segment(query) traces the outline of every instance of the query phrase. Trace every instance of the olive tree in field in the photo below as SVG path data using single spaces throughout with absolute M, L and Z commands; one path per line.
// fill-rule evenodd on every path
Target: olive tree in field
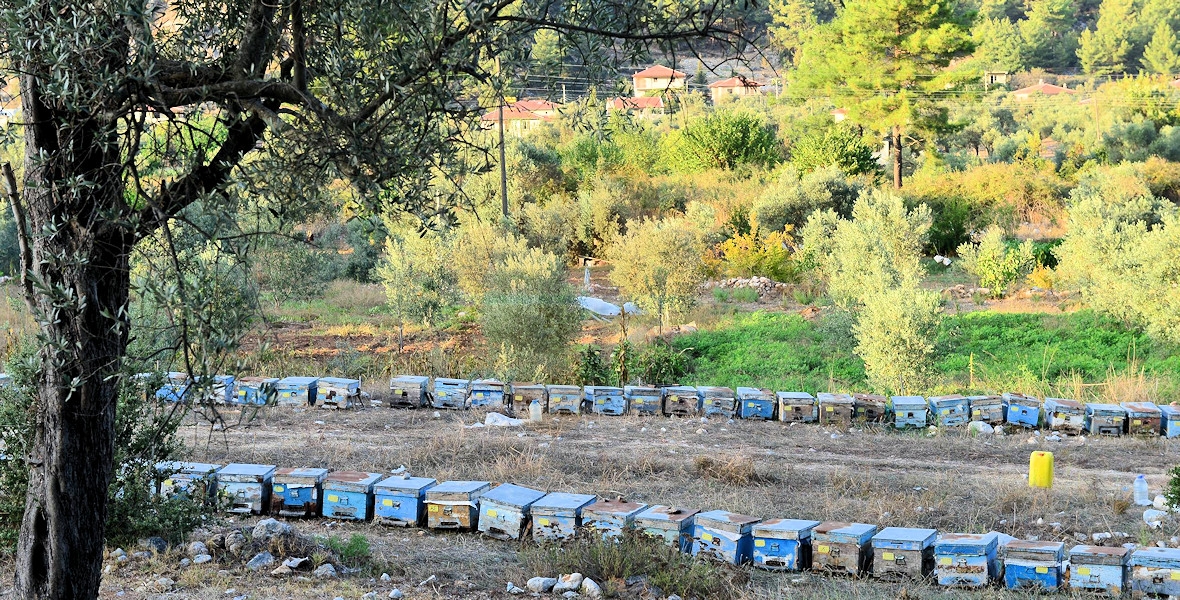
M 704 246 L 691 228 L 681 221 L 666 220 L 662 221 L 646 221 L 632 226 L 627 233 L 616 241 L 608 251 L 612 267 L 609 278 L 622 291 L 623 295 L 659 317 L 660 330 L 673 313 L 681 312 L 693 304 L 706 275 L 702 257 Z
M 22 183 L 5 168 L 6 187 L 18 229 L 23 292 L 40 327 L 35 434 L 28 456 L 28 497 L 16 554 L 16 598 L 94 599 L 99 585 L 108 489 L 113 469 L 116 393 L 129 339 L 130 255 L 142 239 L 167 234 L 192 204 L 221 197 L 232 187 L 278 214 L 311 198 L 331 179 L 349 180 L 363 200 L 426 217 L 448 212 L 448 203 L 428 193 L 431 183 L 444 177 L 458 180 L 486 161 L 465 142 L 479 110 L 470 101 L 475 84 L 498 84 L 527 59 L 527 49 L 537 30 L 554 30 L 573 55 L 610 61 L 636 56 L 656 41 L 669 51 L 674 43 L 702 36 L 731 37 L 717 25 L 741 23 L 729 1 L 668 5 L 662 2 L 609 0 L 409 0 L 398 2 L 363 0 L 103 0 L 0 0 L 0 70 L 19 81 L 24 149 Z M 146 135 L 150 127 L 166 129 L 167 136 Z

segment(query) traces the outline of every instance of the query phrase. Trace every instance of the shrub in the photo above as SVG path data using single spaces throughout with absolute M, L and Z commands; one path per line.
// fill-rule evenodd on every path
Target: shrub
M 719 303 L 729 303 L 732 299 L 732 292 L 728 288 L 714 287 L 712 290 L 712 295 L 715 301 Z
M 1013 248 L 1006 243 L 1004 232 L 998 225 L 989 227 L 978 244 L 965 243 L 958 248 L 959 262 L 963 269 L 979 278 L 981 285 L 989 290 L 990 295 L 994 298 L 1002 297 L 1011 285 L 1029 272 L 1036 263 L 1034 258 L 1032 241 L 1026 240 Z
M 582 347 L 577 351 L 574 373 L 574 380 L 576 385 L 584 386 L 589 385 L 605 385 L 609 378 L 609 370 L 602 357 L 602 351 L 600 347 L 591 344 Z
M 907 286 L 893 288 L 863 297 L 864 304 L 853 329 L 857 338 L 856 352 L 862 358 L 870 385 L 876 389 L 897 391 L 902 393 L 925 389 L 933 370 L 932 357 L 936 333 L 941 317 L 941 298 L 936 292 Z
M 644 346 L 637 356 L 636 363 L 640 378 L 644 383 L 652 385 L 671 384 L 679 382 L 692 371 L 692 362 L 687 350 L 678 350 L 662 339 L 657 339 Z
M 758 301 L 759 297 L 757 290 L 747 287 L 738 287 L 733 290 L 733 298 L 735 302 L 742 303 L 754 303 Z
M 718 169 L 734 169 L 742 165 L 761 166 L 772 166 L 781 159 L 781 148 L 772 128 L 764 123 L 760 117 L 743 111 L 717 110 L 707 116 L 691 120 L 667 152 L 684 153 L 674 161 L 687 170 Z
M 1174 508 L 1180 508 L 1180 466 L 1172 467 L 1168 484 L 1165 490 L 1165 499 L 1168 506 Z
M 696 301 L 698 285 L 704 280 L 705 274 L 700 240 L 681 221 L 644 221 L 635 225 L 610 248 L 609 256 L 612 266 L 609 279 L 629 298 L 645 310 L 658 316 L 661 326 L 675 313 L 680 313 Z
M 347 566 L 354 568 L 359 568 L 365 566 L 371 557 L 370 543 L 366 536 L 355 532 L 345 540 L 337 536 L 329 536 L 323 544 L 329 549 Z
M 858 182 L 847 178 L 839 169 L 828 167 L 801 176 L 792 168 L 785 169 L 771 186 L 767 188 L 755 203 L 751 211 L 751 220 L 755 228 L 763 233 L 785 231 L 788 227 L 801 228 L 810 215 L 817 210 L 832 210 L 841 217 L 848 217 L 856 200 L 862 194 L 863 186 Z
M 790 282 L 796 280 L 798 275 L 797 263 L 792 259 L 791 249 L 796 245 L 789 231 L 780 231 L 760 237 L 752 233 L 732 237 L 719 245 L 715 251 L 719 255 L 718 266 L 727 276 L 738 277 L 763 276 L 779 282 Z
M 384 258 L 377 268 L 377 275 L 384 287 L 389 306 L 399 325 L 399 351 L 404 343 L 404 327 L 409 322 L 423 323 L 430 327 L 435 325 L 444 308 L 457 299 L 457 286 L 456 275 L 451 266 L 449 247 L 443 240 L 433 235 L 422 236 L 410 235 L 406 236 L 391 236 L 386 241 Z
M 257 261 L 260 267 L 259 282 L 262 288 L 269 292 L 277 304 L 289 300 L 305 300 L 317 297 L 322 294 L 333 277 L 331 258 L 321 250 L 307 243 L 291 242 L 283 242 L 269 248 L 262 259 Z
M 880 168 L 873 155 L 875 149 L 866 144 L 861 136 L 849 126 L 834 125 L 805 135 L 798 139 L 791 148 L 791 162 L 801 173 L 808 173 L 821 169 L 834 167 L 847 175 L 876 175 Z

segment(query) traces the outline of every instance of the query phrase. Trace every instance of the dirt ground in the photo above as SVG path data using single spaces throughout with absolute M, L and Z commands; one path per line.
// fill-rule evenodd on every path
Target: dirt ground
M 262 409 L 253 421 L 216 432 L 195 419 L 181 431 L 193 461 L 246 462 L 387 472 L 404 465 L 414 474 L 441 479 L 469 479 L 509 482 L 545 490 L 589 493 L 641 502 L 735 511 L 764 518 L 783 517 L 867 522 L 884 526 L 931 527 L 943 532 L 999 531 L 1015 536 L 1076 542 L 1075 535 L 1113 532 L 1107 544 L 1167 542 L 1180 533 L 1180 519 L 1170 519 L 1163 530 L 1149 531 L 1131 502 L 1131 482 L 1137 473 L 1146 473 L 1154 494 L 1165 484 L 1165 471 L 1180 462 L 1180 442 L 1161 439 L 1068 438 L 1055 443 L 1022 431 L 1002 436 L 969 437 L 964 430 L 910 433 L 876 430 L 838 432 L 811 425 L 653 417 L 547 416 L 542 423 L 510 428 L 467 428 L 484 418 L 480 411 L 444 411 L 371 408 L 348 411 Z M 508 598 L 506 583 L 554 573 L 525 573 L 518 555 L 522 545 L 486 539 L 479 536 L 316 521 L 295 524 L 301 532 L 329 535 L 365 534 L 371 542 L 375 561 L 387 564 L 392 581 L 355 575 L 328 582 L 271 579 L 224 567 L 179 569 L 176 557 L 119 568 L 104 579 L 104 598 L 229 598 L 248 592 L 251 598 L 358 598 L 372 590 L 384 599 L 395 586 L 412 598 Z M 815 575 L 754 573 L 744 595 L 751 598 L 1027 598 L 1028 593 L 946 591 L 929 585 L 860 581 Z M 1027 487 L 1027 464 L 1031 450 L 1053 450 L 1057 467 L 1054 488 L 1034 491 Z M 136 590 L 164 574 L 178 582 L 174 592 L 161 597 Z

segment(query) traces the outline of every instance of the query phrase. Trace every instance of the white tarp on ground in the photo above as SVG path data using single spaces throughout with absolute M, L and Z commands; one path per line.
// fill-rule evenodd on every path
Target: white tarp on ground
M 617 305 L 598 298 L 583 296 L 577 298 L 579 304 L 585 309 L 599 316 L 611 317 L 618 316 L 625 310 L 627 314 L 642 314 L 638 306 L 631 302 L 626 302 L 621 308 Z

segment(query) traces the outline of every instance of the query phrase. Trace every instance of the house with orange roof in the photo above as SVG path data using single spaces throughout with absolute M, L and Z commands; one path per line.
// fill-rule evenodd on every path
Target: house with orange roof
M 844 121 L 847 117 L 849 113 L 849 109 L 845 108 L 839 108 L 829 111 L 833 118 L 833 121 L 837 123 Z
M 1174 80 L 1169 83 L 1170 86 L 1174 88 L 1180 89 L 1180 78 L 1179 78 L 1175 80 Z
M 553 121 L 553 117 L 546 117 L 531 111 L 522 109 L 514 105 L 497 108 L 490 111 L 481 116 L 481 126 L 485 129 L 490 129 L 498 126 L 502 110 L 505 131 L 520 135 L 533 129 L 543 122 Z
M 714 104 L 729 98 L 756 95 L 760 95 L 763 83 L 741 76 L 735 76 L 709 84 L 710 91 L 712 100 Z
M 633 85 L 633 96 L 640 97 L 670 91 L 682 91 L 686 88 L 687 74 L 662 65 L 654 65 L 632 75 Z
M 665 104 L 662 97 L 658 96 L 651 96 L 649 97 L 635 97 L 629 98 L 619 97 L 611 98 L 607 103 L 608 110 L 623 112 L 644 117 L 650 117 L 664 113 Z
M 524 99 L 511 104 L 512 108 L 531 112 L 541 117 L 546 118 L 556 117 L 559 104 L 543 99 Z
M 1047 83 L 1042 79 L 1037 84 L 1016 90 L 1011 93 L 1013 97 L 1019 100 L 1026 100 L 1036 95 L 1047 96 L 1055 96 L 1061 94 L 1076 94 L 1076 91 L 1063 87 Z

